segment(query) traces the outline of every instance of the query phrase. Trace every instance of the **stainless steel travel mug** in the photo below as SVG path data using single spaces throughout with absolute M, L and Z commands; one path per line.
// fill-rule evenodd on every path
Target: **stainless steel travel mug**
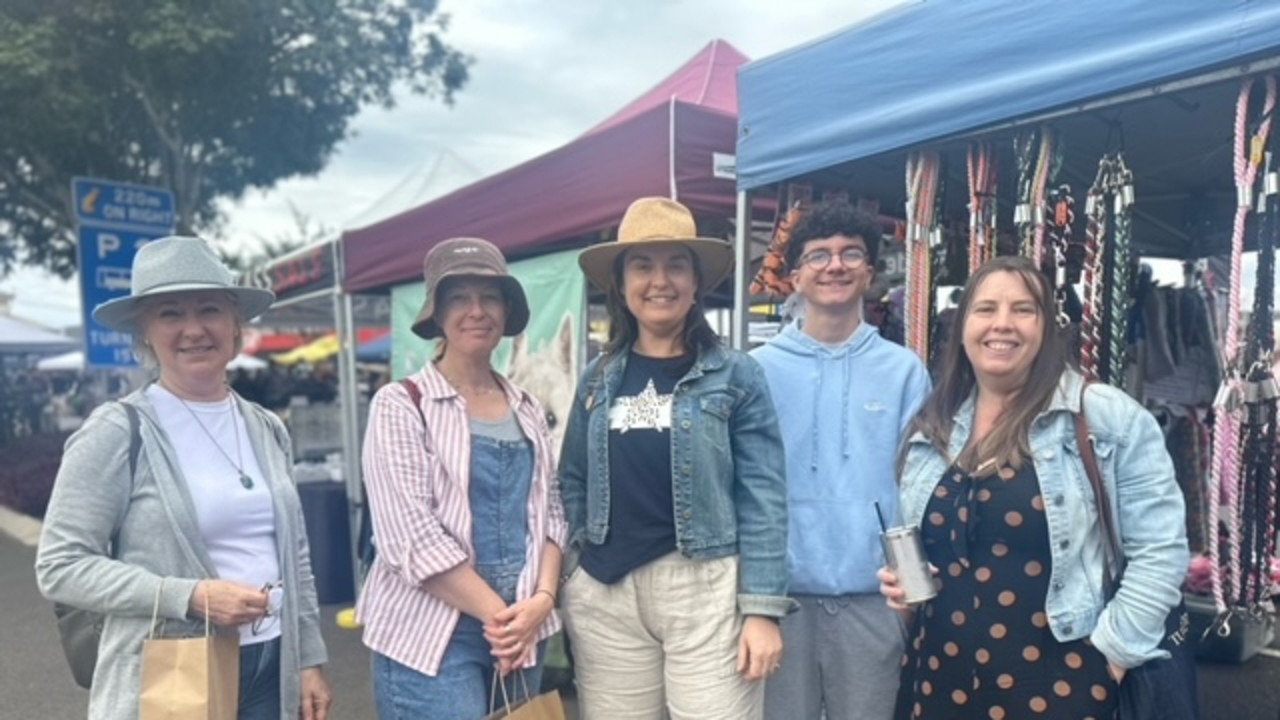
M 937 593 L 933 577 L 930 570 L 919 528 L 914 526 L 902 526 L 886 530 L 882 533 L 881 538 L 887 565 L 897 576 L 899 585 L 905 592 L 903 602 L 909 605 L 921 603 L 934 598 Z

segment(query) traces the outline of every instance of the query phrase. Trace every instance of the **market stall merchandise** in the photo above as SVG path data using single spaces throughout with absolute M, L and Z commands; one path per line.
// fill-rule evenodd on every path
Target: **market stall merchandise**
M 778 187 L 802 182 L 818 196 L 842 191 L 903 220 L 906 265 L 903 299 L 906 344 L 927 359 L 935 353 L 937 285 L 958 284 L 991 254 L 1024 254 L 1036 260 L 1054 282 L 1060 323 L 1076 332 L 1076 355 L 1085 373 L 1142 399 L 1162 421 L 1189 508 L 1188 538 L 1216 569 L 1207 587 L 1218 627 L 1230 627 L 1235 618 L 1269 632 L 1275 586 L 1267 572 L 1276 551 L 1274 312 L 1274 244 L 1280 228 L 1275 133 L 1271 132 L 1280 55 L 1280 2 L 1159 4 L 1086 0 L 1045 13 L 1025 5 L 980 0 L 964 3 L 918 3 L 899 7 L 815 43 L 746 66 L 740 74 L 741 105 L 738 156 L 740 204 L 779 195 Z M 1253 307 L 1244 304 L 1243 254 L 1257 248 L 1259 269 Z M 1157 257 L 1187 262 L 1179 289 L 1144 263 Z M 1065 27 L 1089 27 L 1066 42 L 1046 42 Z M 796 103 L 796 87 L 820 88 Z

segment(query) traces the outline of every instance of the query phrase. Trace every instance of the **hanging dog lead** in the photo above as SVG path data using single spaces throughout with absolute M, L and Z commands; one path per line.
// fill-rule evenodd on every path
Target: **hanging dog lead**
M 922 151 L 909 154 L 906 169 L 906 238 L 907 286 L 904 294 L 905 304 L 904 331 L 907 347 L 915 352 L 925 362 L 929 357 L 929 327 L 932 303 L 929 296 L 933 285 L 930 277 L 932 268 L 931 256 L 936 195 L 939 176 L 939 155 L 932 151 Z
M 1044 244 L 1046 217 L 1046 191 L 1051 175 L 1056 174 L 1056 164 L 1053 129 L 1047 125 L 1037 129 L 1025 131 L 1017 136 L 1014 141 L 1015 158 L 1018 166 L 1018 203 L 1015 207 L 1014 220 L 1020 239 L 1020 253 L 1031 258 L 1042 269 L 1045 263 Z
M 1050 201 L 1053 209 L 1053 216 L 1048 228 L 1048 240 L 1053 253 L 1053 263 L 1054 271 L 1052 275 L 1055 297 L 1056 319 L 1059 327 L 1066 327 L 1070 321 L 1066 309 L 1067 292 L 1076 279 L 1071 277 L 1069 270 L 1072 230 L 1074 219 L 1074 199 L 1069 185 L 1063 183 L 1054 193 Z
M 1100 360 L 1101 348 L 1104 341 L 1103 330 L 1104 310 L 1103 278 L 1107 210 L 1106 203 L 1107 185 L 1110 172 L 1110 156 L 1104 155 L 1100 161 L 1097 175 L 1088 192 L 1086 204 L 1086 236 L 1083 273 L 1083 307 L 1081 325 L 1081 344 L 1080 367 L 1086 377 L 1092 380 L 1099 380 L 1103 371 Z
M 1264 153 L 1263 172 L 1256 210 L 1261 216 L 1257 225 L 1257 275 L 1250 327 L 1244 353 L 1242 467 L 1243 601 L 1250 610 L 1258 611 L 1271 594 L 1270 565 L 1276 549 L 1276 468 L 1274 463 L 1277 425 L 1277 396 L 1280 392 L 1272 368 L 1275 356 L 1275 341 L 1273 324 L 1275 252 L 1280 225 L 1280 175 L 1275 166 L 1279 132 L 1270 137 L 1271 149 Z M 1274 92 L 1275 78 L 1268 77 L 1268 92 Z
M 970 225 L 969 272 L 974 272 L 982 263 L 996 255 L 996 210 L 997 172 L 996 153 L 989 142 L 979 141 L 969 145 L 967 154 L 968 166 Z
M 1132 208 L 1135 199 L 1132 174 L 1125 164 L 1122 151 L 1113 156 L 1108 188 L 1113 198 L 1113 220 L 1114 230 L 1111 237 L 1111 300 L 1109 308 L 1110 321 L 1108 325 L 1109 347 L 1108 359 L 1109 367 L 1108 380 L 1112 386 L 1123 388 L 1125 378 L 1130 298 L 1130 284 Z
M 1239 500 L 1241 417 L 1243 394 L 1239 322 L 1243 247 L 1247 216 L 1252 209 L 1255 183 L 1269 131 L 1276 97 L 1275 78 L 1266 79 L 1266 95 L 1255 133 L 1250 133 L 1249 110 L 1253 79 L 1244 80 L 1237 102 L 1234 138 L 1234 174 L 1237 190 L 1237 208 L 1233 224 L 1226 333 L 1223 348 L 1224 378 L 1214 403 L 1215 411 L 1208 504 L 1209 548 L 1212 568 L 1220 568 L 1220 503 L 1227 508 L 1227 576 L 1225 584 L 1220 572 L 1211 573 L 1215 603 L 1220 613 L 1226 613 L 1228 599 L 1234 605 L 1243 601 L 1241 559 L 1240 504 Z

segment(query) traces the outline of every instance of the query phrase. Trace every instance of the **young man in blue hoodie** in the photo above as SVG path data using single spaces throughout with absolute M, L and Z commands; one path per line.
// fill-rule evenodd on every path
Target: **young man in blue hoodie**
M 898 501 L 894 462 L 903 431 L 931 388 L 927 371 L 915 353 L 884 339 L 862 317 L 863 297 L 874 276 L 881 235 L 877 220 L 841 201 L 818 204 L 794 229 L 785 256 L 795 290 L 803 299 L 803 316 L 753 353 L 766 372 L 786 449 L 789 526 L 788 563 L 790 590 L 801 609 L 780 621 L 786 651 L 781 668 L 766 683 L 766 720 L 819 720 L 824 709 L 829 720 L 885 719 L 892 717 L 903 647 L 899 621 L 880 596 L 875 572 L 884 562 L 875 507 L 877 501 L 886 519 L 896 517 Z

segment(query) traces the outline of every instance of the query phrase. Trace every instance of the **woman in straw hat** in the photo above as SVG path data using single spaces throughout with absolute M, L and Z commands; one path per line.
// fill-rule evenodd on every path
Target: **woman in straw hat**
M 517 336 L 528 323 L 529 309 L 521 284 L 509 274 L 501 252 L 486 240 L 456 237 L 434 246 L 424 259 L 425 302 L 411 330 L 419 336 L 439 341 L 435 359 L 409 378 L 382 387 L 371 404 L 362 460 L 378 550 L 356 610 L 372 654 L 374 694 L 380 718 L 475 719 L 487 714 L 496 673 L 505 676 L 511 701 L 540 686 L 543 641 L 560 629 L 554 608 L 566 527 L 555 478 L 554 448 L 544 409 L 534 397 L 493 370 L 492 354 L 503 336 Z
M 705 318 L 702 296 L 725 279 L 733 264 L 728 243 L 697 237 L 692 214 L 679 203 L 661 198 L 642 198 L 631 205 L 620 223 L 617 242 L 591 246 L 578 259 L 588 280 L 605 292 L 611 326 L 605 353 L 588 365 L 576 394 L 565 437 L 559 471 L 577 566 L 564 583 L 564 610 L 575 657 L 580 700 L 586 718 L 600 718 L 760 718 L 764 678 L 778 668 L 783 648 L 777 620 L 793 606 L 786 593 L 786 517 L 783 448 L 770 395 L 761 367 L 747 355 L 725 349 Z
M 90 696 L 89 715 L 96 720 L 137 719 L 143 643 L 159 617 L 166 635 L 203 635 L 206 617 L 222 631 L 238 634 L 240 641 L 239 719 L 327 717 L 331 694 L 321 668 L 326 656 L 300 503 L 292 483 L 288 435 L 276 416 L 237 396 L 226 384 L 227 365 L 240 352 L 242 325 L 267 309 L 275 297 L 268 291 L 235 286 L 230 273 L 203 239 L 167 236 L 139 248 L 132 266 L 132 294 L 99 305 L 92 314 L 99 323 L 133 336 L 135 354 L 158 372 L 155 380 L 120 401 L 100 406 L 67 443 L 45 521 L 35 566 L 40 588 L 50 600 L 106 614 Z

